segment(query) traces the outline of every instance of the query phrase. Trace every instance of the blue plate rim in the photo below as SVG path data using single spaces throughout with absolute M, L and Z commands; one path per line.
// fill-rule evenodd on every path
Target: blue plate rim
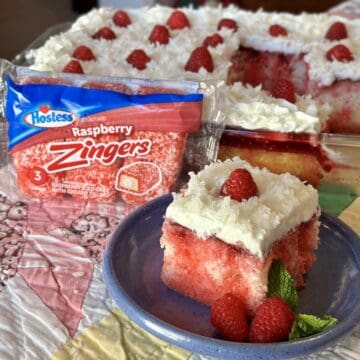
M 132 299 L 113 275 L 114 269 L 110 256 L 111 251 L 115 246 L 123 231 L 134 218 L 141 217 L 163 203 L 169 204 L 173 195 L 167 194 L 153 200 L 135 210 L 123 220 L 112 235 L 107 244 L 104 252 L 102 269 L 105 283 L 111 296 L 128 317 L 138 325 L 158 337 L 175 345 L 200 354 L 217 357 L 238 355 L 240 346 L 242 352 L 248 352 L 248 354 L 255 352 L 262 356 L 266 355 L 270 346 L 272 352 L 276 352 L 284 358 L 307 355 L 332 344 L 346 335 L 360 323 L 360 301 L 354 310 L 356 315 L 341 321 L 335 326 L 323 332 L 299 340 L 265 344 L 245 343 L 240 343 L 206 337 L 181 329 L 162 320 L 147 312 Z M 343 234 L 343 238 L 352 243 L 359 242 L 357 248 L 351 247 L 356 262 L 360 270 L 360 238 L 349 226 L 339 219 L 321 210 L 322 225 L 325 217 L 327 223 Z

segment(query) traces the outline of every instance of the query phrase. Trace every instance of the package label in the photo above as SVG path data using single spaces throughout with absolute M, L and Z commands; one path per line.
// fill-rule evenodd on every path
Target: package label
M 110 134 L 121 134 L 127 136 L 134 130 L 189 132 L 196 131 L 200 128 L 203 94 L 164 94 L 132 95 L 100 89 L 93 89 L 51 84 L 31 84 L 17 85 L 7 76 L 7 88 L 6 115 L 9 122 L 9 139 L 8 150 L 10 151 L 25 140 L 48 131 L 49 139 L 69 135 L 73 137 L 79 137 L 90 136 L 96 139 L 99 135 Z
M 48 83 L 15 83 L 9 75 L 6 79 L 7 93 L 5 109 L 9 127 L 8 152 L 12 157 L 20 189 L 28 195 L 43 198 L 52 198 L 62 196 L 71 196 L 78 199 L 92 199 L 112 201 L 120 196 L 128 203 L 143 203 L 158 195 L 171 191 L 179 174 L 184 154 L 187 134 L 198 131 L 201 127 L 203 95 L 199 93 L 183 94 L 167 93 L 163 91 L 138 94 L 126 93 L 102 88 Z

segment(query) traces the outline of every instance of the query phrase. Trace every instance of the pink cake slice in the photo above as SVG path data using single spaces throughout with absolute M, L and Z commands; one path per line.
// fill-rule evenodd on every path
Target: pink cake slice
M 238 81 L 253 86 L 261 85 L 263 89 L 272 94 L 275 87 L 279 79 L 288 81 L 293 85 L 296 92 L 301 95 L 310 95 L 320 103 L 325 104 L 331 104 L 332 110 L 326 128 L 321 130 L 336 133 L 352 133 L 356 134 L 360 133 L 360 106 L 357 100 L 360 89 L 360 81 L 349 79 L 339 79 L 335 78 L 330 84 L 324 84 L 315 78 L 313 73 L 315 72 L 307 61 L 309 59 L 305 53 L 295 54 L 286 54 L 274 51 L 263 51 L 241 46 L 232 58 L 232 64 L 229 69 L 228 78 L 228 83 L 232 84 Z M 342 63 L 338 61 L 335 63 L 340 63 L 344 66 L 352 66 L 351 61 Z M 322 55 L 325 59 L 326 52 Z
M 280 79 L 286 80 L 292 83 L 297 93 L 301 95 L 306 94 L 308 87 L 308 66 L 304 61 L 304 54 L 285 54 L 281 52 L 273 51 L 262 51 L 247 47 L 241 46 L 234 54 L 232 58 L 232 64 L 229 69 L 228 80 L 231 84 L 238 81 L 253 86 L 261 85 L 263 89 L 272 92 L 274 83 Z
M 360 88 L 360 81 L 346 80 L 339 80 L 328 86 L 323 87 L 316 83 L 317 82 L 310 83 L 309 93 L 321 103 L 326 103 L 331 104 L 332 110 L 329 118 L 327 122 L 327 130 L 334 133 L 343 133 L 360 134 L 360 105 L 358 99 Z
M 264 169 L 254 168 L 244 161 L 236 158 L 221 163 L 219 162 L 209 166 L 196 175 L 192 175 L 186 190 L 179 194 L 175 194 L 166 214 L 161 241 L 161 245 L 164 249 L 164 260 L 161 277 L 163 281 L 168 287 L 209 306 L 217 299 L 227 293 L 232 293 L 242 299 L 252 315 L 257 307 L 266 296 L 268 273 L 273 260 L 280 259 L 293 277 L 298 288 L 305 286 L 304 275 L 309 271 L 315 260 L 314 250 L 318 247 L 318 200 L 316 191 L 309 185 L 305 185 L 295 177 L 288 174 L 275 175 Z M 221 194 L 221 187 L 231 172 L 238 168 L 244 168 L 250 172 L 258 188 L 258 195 L 240 202 Z

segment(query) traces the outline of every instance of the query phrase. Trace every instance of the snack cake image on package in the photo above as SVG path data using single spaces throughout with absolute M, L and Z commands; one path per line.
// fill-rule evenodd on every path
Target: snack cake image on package
M 104 202 L 112 202 L 120 199 L 131 204 L 141 204 L 173 190 L 182 172 L 189 134 L 201 132 L 204 94 L 204 84 L 193 82 L 171 82 L 171 86 L 164 81 L 149 85 L 146 80 L 128 79 L 102 79 L 64 74 L 47 74 L 32 71 L 30 75 L 19 76 L 19 70 L 16 75 L 9 75 L 5 77 L 7 91 L 6 98 L 6 117 L 8 121 L 8 150 L 18 186 L 22 193 L 32 198 L 48 199 L 68 197 L 78 200 L 92 200 Z

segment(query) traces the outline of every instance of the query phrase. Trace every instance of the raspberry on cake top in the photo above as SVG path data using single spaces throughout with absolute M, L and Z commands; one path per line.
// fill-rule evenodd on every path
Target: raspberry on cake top
M 318 193 L 311 185 L 306 185 L 295 177 L 287 173 L 279 175 L 271 173 L 266 169 L 257 168 L 238 158 L 217 162 L 207 166 L 197 174 L 192 173 L 187 187 L 182 193 L 173 194 L 174 199 L 167 209 L 165 217 L 168 221 L 178 224 L 195 232 L 197 236 L 205 240 L 210 237 L 215 237 L 226 243 L 236 247 L 241 247 L 263 260 L 271 249 L 274 243 L 300 224 L 308 221 L 318 212 Z M 220 195 L 221 187 L 232 171 L 239 168 L 243 168 L 249 171 L 258 189 L 258 195 L 239 202 L 228 196 Z

